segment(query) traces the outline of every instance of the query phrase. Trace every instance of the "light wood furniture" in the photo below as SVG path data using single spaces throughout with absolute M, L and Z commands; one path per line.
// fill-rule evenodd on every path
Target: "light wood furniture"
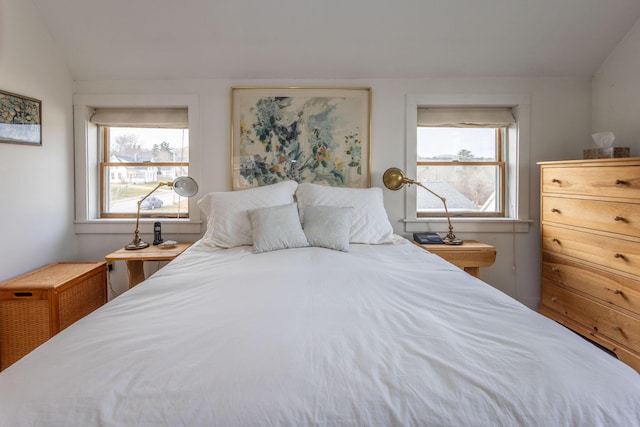
M 420 244 L 414 241 L 413 243 L 432 253 L 437 255 L 455 265 L 475 277 L 479 278 L 479 273 L 480 267 L 490 266 L 495 262 L 496 254 L 496 250 L 494 246 L 473 240 L 465 240 L 462 245 L 430 244 Z
M 615 353 L 617 357 L 640 372 L 640 158 L 590 160 L 551 162 L 541 162 L 541 247 L 542 255 L 540 312 Z
M 105 258 L 106 262 L 125 261 L 128 270 L 129 284 L 129 289 L 143 281 L 145 277 L 143 265 L 145 261 L 171 261 L 187 249 L 193 243 L 187 242 L 182 243 L 177 243 L 175 247 L 165 249 L 158 246 L 152 245 L 146 248 L 137 250 L 127 250 L 123 248 L 109 254 Z
M 52 264 L 7 281 L 0 284 L 0 370 L 6 368 L 57 333 L 107 302 L 107 293 L 106 262 L 64 262 Z

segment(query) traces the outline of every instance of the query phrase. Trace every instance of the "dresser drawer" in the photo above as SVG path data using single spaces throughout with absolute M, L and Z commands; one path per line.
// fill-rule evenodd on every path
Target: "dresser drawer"
M 623 273 L 636 276 L 640 275 L 640 244 L 634 241 L 598 235 L 550 225 L 542 224 L 542 250 L 568 256 L 589 263 L 597 264 L 606 268 L 618 270 Z
M 542 192 L 551 193 L 594 196 L 599 197 L 603 196 L 610 197 L 635 199 L 640 198 L 640 179 L 637 168 L 626 166 L 578 167 L 564 166 L 566 167 L 548 167 L 542 168 L 541 177 Z
M 601 300 L 605 303 L 628 310 L 634 313 L 640 314 L 640 282 L 611 273 L 594 268 L 543 252 L 542 274 L 543 278 L 566 287 L 577 290 Z
M 570 225 L 631 236 L 640 236 L 640 204 L 612 202 L 543 196 L 542 201 L 542 221 Z
M 561 314 L 572 321 L 582 324 L 589 329 L 591 335 L 595 337 L 602 335 L 610 339 L 633 349 L 640 349 L 640 319 L 615 310 L 563 288 L 557 286 L 543 278 L 541 289 L 541 304 L 552 310 Z

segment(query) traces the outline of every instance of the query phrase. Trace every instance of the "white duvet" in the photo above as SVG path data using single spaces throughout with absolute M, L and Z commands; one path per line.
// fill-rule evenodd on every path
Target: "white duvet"
M 404 240 L 392 245 L 352 245 L 349 254 L 320 248 L 289 249 L 253 255 L 249 246 L 216 250 L 199 243 L 138 286 L 63 331 L 0 374 L 0 426 L 413 426 L 640 426 L 640 377 L 634 370 L 569 331 L 455 267 Z

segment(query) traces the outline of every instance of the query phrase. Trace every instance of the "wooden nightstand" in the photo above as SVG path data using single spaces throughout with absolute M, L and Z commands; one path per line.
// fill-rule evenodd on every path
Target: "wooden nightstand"
M 137 250 L 127 250 L 123 248 L 109 254 L 104 257 L 108 263 L 118 261 L 125 261 L 128 270 L 129 280 L 129 289 L 143 281 L 145 278 L 143 266 L 145 261 L 171 261 L 193 244 L 189 242 L 177 243 L 175 247 L 165 249 L 152 245 L 146 248 Z
M 414 241 L 413 243 L 432 253 L 437 255 L 462 269 L 473 276 L 479 278 L 479 271 L 480 267 L 490 266 L 495 262 L 496 254 L 496 250 L 494 246 L 476 241 L 472 240 L 465 240 L 462 245 L 430 244 L 419 244 Z

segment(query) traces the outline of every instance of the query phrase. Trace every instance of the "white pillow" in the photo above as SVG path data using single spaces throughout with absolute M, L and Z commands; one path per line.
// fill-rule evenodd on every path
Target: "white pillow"
M 251 225 L 248 214 L 248 210 L 294 203 L 293 196 L 298 184 L 294 181 L 285 181 L 275 184 L 232 192 L 218 192 L 208 193 L 196 203 L 207 217 L 207 231 L 202 239 L 211 244 L 226 248 L 244 245 L 249 245 L 253 244 Z
M 347 252 L 349 249 L 350 232 L 352 220 L 352 212 L 353 208 L 349 207 L 319 206 L 308 206 L 304 208 L 304 222 L 303 229 L 310 246 L 320 247 Z
M 248 211 L 249 216 L 252 228 L 252 233 L 254 253 L 259 253 L 282 249 L 290 248 L 305 247 L 309 245 L 306 237 L 299 220 L 298 211 L 295 203 L 287 205 L 263 208 Z
M 350 243 L 378 244 L 391 242 L 393 238 L 393 229 L 389 221 L 383 202 L 382 190 L 376 187 L 368 188 L 356 188 L 332 187 L 308 183 L 300 183 L 296 192 L 296 196 L 301 219 L 304 224 L 304 209 L 308 206 L 328 206 L 353 207 L 350 235 Z

